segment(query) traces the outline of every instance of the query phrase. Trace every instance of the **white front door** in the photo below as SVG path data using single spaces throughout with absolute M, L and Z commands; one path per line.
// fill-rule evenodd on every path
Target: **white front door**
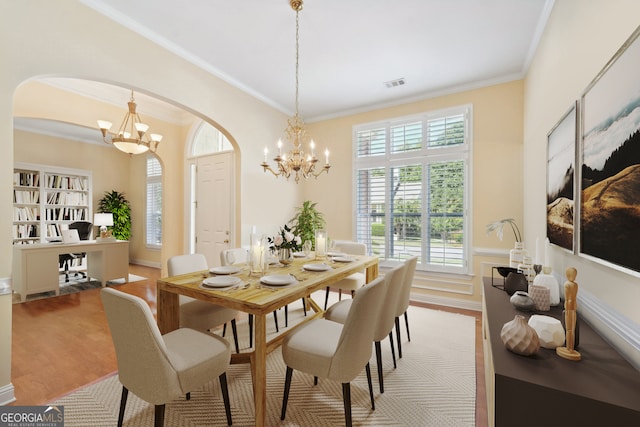
M 229 247 L 232 218 L 231 214 L 232 198 L 232 168 L 233 152 L 225 152 L 197 158 L 196 163 L 197 167 L 196 172 L 197 176 L 195 193 L 196 197 L 195 212 L 195 224 L 196 252 L 204 254 L 210 267 L 220 266 L 220 252 Z

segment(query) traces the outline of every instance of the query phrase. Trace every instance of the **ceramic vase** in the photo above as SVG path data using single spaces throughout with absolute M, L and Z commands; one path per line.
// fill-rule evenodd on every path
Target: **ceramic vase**
M 526 356 L 534 354 L 539 350 L 540 346 L 539 338 L 535 330 L 530 326 L 528 324 L 524 316 L 520 315 L 516 315 L 512 321 L 505 323 L 501 331 L 501 338 L 506 348 L 514 353 Z
M 521 273 L 517 272 L 510 272 L 505 279 L 504 285 L 504 289 L 509 295 L 513 295 L 517 291 L 528 291 L 528 283 L 525 276 Z
M 530 285 L 529 288 L 529 295 L 535 304 L 535 309 L 539 311 L 550 311 L 550 289 L 544 286 L 536 285 Z
M 522 311 L 531 311 L 535 309 L 535 303 L 533 299 L 529 296 L 527 292 L 521 291 L 516 291 L 510 299 L 510 301 L 515 308 Z
M 517 268 L 520 263 L 521 265 L 523 258 L 527 253 L 523 242 L 515 242 L 515 248 L 510 250 L 510 264 L 509 266 L 513 268 Z
M 284 265 L 289 265 L 292 261 L 292 252 L 290 248 L 280 248 L 278 251 L 278 258 L 280 263 Z
M 542 274 L 538 274 L 533 281 L 533 285 L 538 286 L 543 286 L 549 289 L 549 297 L 550 305 L 553 306 L 560 304 L 560 289 L 558 280 L 551 274 L 552 270 L 550 266 L 544 266 L 542 270 Z
M 522 263 L 518 264 L 517 269 L 520 272 L 524 274 L 526 278 L 529 285 L 532 284 L 534 279 L 536 275 L 531 258 L 527 255 L 524 255 L 523 258 Z

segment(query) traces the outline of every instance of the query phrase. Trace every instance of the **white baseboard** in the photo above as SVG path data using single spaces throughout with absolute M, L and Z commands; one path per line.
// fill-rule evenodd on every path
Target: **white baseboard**
M 481 302 L 462 300 L 461 299 L 444 297 L 430 295 L 418 294 L 412 294 L 410 298 L 411 301 L 426 303 L 469 310 L 481 312 L 482 306 Z
M 161 269 L 161 263 L 151 262 L 146 260 L 142 260 L 134 259 L 129 261 L 131 265 L 132 264 L 139 265 L 148 267 L 157 268 Z
M 7 385 L 0 387 L 0 406 L 4 406 L 9 404 L 15 401 L 16 400 L 14 390 L 15 392 L 15 389 L 12 383 L 7 384 Z

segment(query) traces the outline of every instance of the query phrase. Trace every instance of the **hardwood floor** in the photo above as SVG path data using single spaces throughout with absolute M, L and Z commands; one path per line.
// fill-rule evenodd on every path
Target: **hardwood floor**
M 16 401 L 12 405 L 41 405 L 52 401 L 88 384 L 99 380 L 117 370 L 117 363 L 111 338 L 99 295 L 99 288 L 73 294 L 44 299 L 13 305 L 12 320 L 12 383 L 15 388 Z M 419 304 L 424 307 L 465 314 L 476 318 L 476 426 L 487 426 L 487 417 L 481 327 L 481 313 L 431 305 Z M 119 285 L 118 289 L 141 297 L 149 302 L 152 312 L 156 314 L 156 291 L 155 282 L 161 270 L 137 265 L 130 265 L 130 273 L 147 278 L 146 280 Z

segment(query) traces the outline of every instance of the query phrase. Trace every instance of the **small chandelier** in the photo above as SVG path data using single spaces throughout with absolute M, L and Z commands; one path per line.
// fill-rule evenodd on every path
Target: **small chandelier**
M 130 101 L 128 103 L 128 110 L 117 133 L 109 132 L 113 123 L 102 120 L 98 120 L 98 125 L 102 133 L 104 142 L 108 144 L 112 144 L 118 149 L 130 155 L 141 154 L 150 151 L 155 153 L 158 145 L 162 139 L 162 135 L 156 134 L 146 134 L 149 126 L 143 123 L 139 115 L 136 110 L 136 105 L 132 89 Z
M 310 142 L 310 153 L 306 157 L 301 147 L 302 140 L 305 136 L 306 132 L 303 120 L 299 116 L 299 92 L 298 88 L 299 84 L 299 13 L 303 7 L 303 0 L 290 0 L 290 5 L 296 13 L 296 35 L 295 90 L 295 115 L 288 120 L 288 125 L 285 131 L 288 140 L 292 141 L 293 149 L 288 153 L 282 154 L 282 140 L 278 140 L 278 154 L 274 159 L 277 171 L 271 168 L 267 162 L 268 154 L 268 149 L 264 148 L 264 160 L 261 165 L 264 171 L 269 171 L 277 177 L 281 175 L 288 179 L 291 175 L 295 173 L 295 182 L 298 183 L 301 177 L 307 179 L 311 176 L 317 177 L 323 172 L 328 172 L 330 168 L 329 159 L 329 151 L 325 149 L 325 163 L 320 171 L 316 171 L 315 167 L 318 160 L 315 154 L 315 145 L 312 139 Z

